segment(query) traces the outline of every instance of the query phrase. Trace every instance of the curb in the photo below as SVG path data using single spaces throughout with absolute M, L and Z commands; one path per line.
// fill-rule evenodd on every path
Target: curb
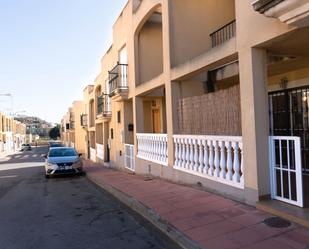
M 109 193 L 125 205 L 140 215 L 148 221 L 163 233 L 170 239 L 177 244 L 180 248 L 185 249 L 203 249 L 196 242 L 192 241 L 189 237 L 178 230 L 172 225 L 163 219 L 156 213 L 151 209 L 147 207 L 142 203 L 136 199 L 119 190 L 108 184 L 101 182 L 97 181 L 94 177 L 92 177 L 88 174 L 86 174 L 87 178 L 100 187 Z

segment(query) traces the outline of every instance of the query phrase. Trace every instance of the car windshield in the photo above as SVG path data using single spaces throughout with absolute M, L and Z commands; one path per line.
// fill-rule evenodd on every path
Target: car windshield
M 63 145 L 59 144 L 51 144 L 50 147 L 61 147 Z
M 71 148 L 61 148 L 57 149 L 54 149 L 50 150 L 49 155 L 49 157 L 64 157 L 77 156 L 77 154 L 75 150 Z

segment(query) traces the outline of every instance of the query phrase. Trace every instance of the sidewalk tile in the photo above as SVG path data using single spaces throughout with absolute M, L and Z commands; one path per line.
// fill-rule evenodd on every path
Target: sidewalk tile
M 215 194 L 186 186 L 173 183 L 155 178 L 150 180 L 143 176 L 131 174 L 104 167 L 104 166 L 85 161 L 85 169 L 88 175 L 97 182 L 101 182 L 110 186 L 128 195 L 137 200 L 156 213 L 163 219 L 175 227 L 181 232 L 204 247 L 211 249 L 234 249 L 238 248 L 265 249 L 280 249 L 293 248 L 300 249 L 309 248 L 309 229 L 293 224 L 287 228 L 273 228 L 269 227 L 262 222 L 271 215 L 257 210 L 253 207 L 225 198 Z

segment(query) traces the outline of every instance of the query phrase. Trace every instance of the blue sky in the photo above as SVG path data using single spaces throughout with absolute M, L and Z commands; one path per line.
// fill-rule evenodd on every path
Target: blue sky
M 62 116 L 71 104 L 73 100 L 82 99 L 82 90 L 88 83 L 92 83 L 95 77 L 99 74 L 100 66 L 100 59 L 112 42 L 112 26 L 127 0 L 6 0 L 0 0 L 0 94 L 9 93 L 13 94 L 13 111 L 16 112 L 25 110 L 27 115 L 35 115 L 52 122 L 59 122 Z M 10 111 L 10 98 L 0 96 L 0 111 Z

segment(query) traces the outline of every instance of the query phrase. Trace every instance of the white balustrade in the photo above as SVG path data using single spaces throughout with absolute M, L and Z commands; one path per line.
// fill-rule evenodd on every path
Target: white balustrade
M 90 148 L 90 160 L 94 162 L 96 162 L 96 149 L 92 148 Z
M 98 144 L 97 142 L 96 147 L 97 151 L 96 149 L 96 155 L 99 159 L 104 160 L 104 146 L 102 144 Z
M 244 188 L 243 159 L 242 148 L 243 150 L 242 141 L 242 137 L 238 136 L 211 136 L 189 135 L 174 135 L 173 137 L 175 149 L 175 163 L 174 168 L 182 171 L 203 177 L 239 188 Z
M 146 160 L 150 161 L 167 166 L 168 164 L 167 138 L 167 134 L 152 134 L 138 133 L 140 134 L 136 134 L 138 146 L 137 147 L 138 152 L 137 157 Z

